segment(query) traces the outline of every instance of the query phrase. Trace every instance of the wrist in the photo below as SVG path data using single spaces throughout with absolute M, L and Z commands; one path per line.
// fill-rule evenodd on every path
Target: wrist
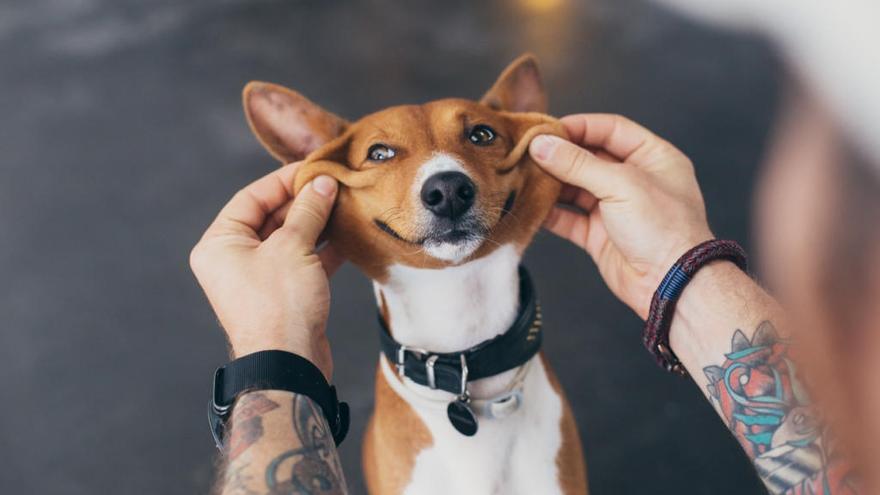
M 683 290 L 673 313 L 670 330 L 671 333 L 681 330 L 689 332 L 698 326 L 702 316 L 712 305 L 713 300 L 719 296 L 720 287 L 728 285 L 730 280 L 744 273 L 732 262 L 727 260 L 716 260 L 706 265 L 697 271 Z
M 708 264 L 697 272 L 683 291 L 673 313 L 669 336 L 670 347 L 681 359 L 685 355 L 702 352 L 703 335 L 707 327 L 714 327 L 719 319 L 726 319 L 728 314 L 746 311 L 750 297 L 745 297 L 742 291 L 757 287 L 751 278 L 732 262 L 727 260 L 717 260 Z
M 324 331 L 313 332 L 307 330 L 295 329 L 286 331 L 282 336 L 273 332 L 250 334 L 234 339 L 230 338 L 230 354 L 233 359 L 237 359 L 247 355 L 262 351 L 273 350 L 285 351 L 303 357 L 317 367 L 328 381 L 331 381 L 333 368 L 329 342 Z

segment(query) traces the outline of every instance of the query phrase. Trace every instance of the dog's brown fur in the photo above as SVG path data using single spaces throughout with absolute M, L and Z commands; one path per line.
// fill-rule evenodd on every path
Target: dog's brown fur
M 587 473 L 577 425 L 568 400 L 556 375 L 546 358 L 543 352 L 540 352 L 540 358 L 545 367 L 552 387 L 562 400 L 562 417 L 560 421 L 563 443 L 557 455 L 556 460 L 560 476 L 560 484 L 565 495 L 578 495 L 586 493 L 587 481 Z
M 365 479 L 369 493 L 378 494 L 387 494 L 401 493 L 409 481 L 415 462 L 415 454 L 432 445 L 431 434 L 416 413 L 387 383 L 380 369 L 377 368 L 375 383 L 375 411 L 395 411 L 391 414 L 373 414 L 367 427 L 363 447 L 363 463 Z

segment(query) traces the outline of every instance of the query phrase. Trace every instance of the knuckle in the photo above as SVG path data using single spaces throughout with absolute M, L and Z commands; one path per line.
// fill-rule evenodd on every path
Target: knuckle
M 573 178 L 579 176 L 583 171 L 587 164 L 588 157 L 584 151 L 579 149 L 569 149 L 568 152 L 567 165 L 565 175 Z
M 307 241 L 306 229 L 301 226 L 291 225 L 278 230 L 275 236 L 283 250 L 286 252 L 296 254 L 304 254 L 310 251 L 313 247 Z
M 273 233 L 273 237 L 281 241 L 282 245 L 295 244 L 302 238 L 302 225 L 291 224 L 277 230 Z
M 621 114 L 617 113 L 611 113 L 610 116 L 613 125 L 613 129 L 617 129 L 621 124 L 625 124 L 629 119 Z
M 681 152 L 676 149 L 676 150 L 680 156 L 680 160 L 682 167 L 690 172 L 695 172 L 695 167 L 693 162 L 688 156 Z
M 685 154 L 671 143 L 662 139 L 657 145 L 656 153 L 668 166 L 672 170 L 684 173 L 692 174 L 695 170 L 692 160 Z
M 231 202 L 240 202 L 243 200 L 247 199 L 248 194 L 245 189 L 241 189 L 234 193 L 230 201 Z
M 668 140 L 658 137 L 654 137 L 654 145 L 657 153 L 661 153 L 671 158 L 675 158 L 680 162 L 688 161 L 687 156 L 682 152 L 673 144 Z
M 190 252 L 189 259 L 189 263 L 190 267 L 193 272 L 198 272 L 204 264 L 204 257 L 205 259 L 204 249 L 201 243 L 197 243 Z
M 324 209 L 321 205 L 311 201 L 302 201 L 297 207 L 298 216 L 303 217 L 306 221 L 314 223 L 324 223 Z
M 611 140 L 626 126 L 631 123 L 630 119 L 620 114 L 615 113 L 611 115 L 611 130 L 608 134 L 607 140 Z

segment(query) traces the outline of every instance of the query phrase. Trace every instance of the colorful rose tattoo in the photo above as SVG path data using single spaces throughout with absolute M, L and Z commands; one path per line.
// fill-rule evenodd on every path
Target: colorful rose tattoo
M 772 324 L 766 321 L 759 325 L 750 341 L 740 329 L 733 334 L 730 352 L 721 366 L 709 366 L 703 369 L 708 381 L 708 391 L 711 399 L 746 452 L 753 460 L 759 475 L 772 494 L 799 495 L 857 493 L 848 465 L 837 461 L 827 435 L 823 430 L 805 390 L 797 376 L 797 371 L 789 356 L 789 343 L 779 338 Z

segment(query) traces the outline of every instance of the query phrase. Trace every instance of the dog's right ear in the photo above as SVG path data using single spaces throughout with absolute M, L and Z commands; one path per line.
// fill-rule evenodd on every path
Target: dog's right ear
M 515 112 L 536 112 L 545 113 L 547 109 L 547 99 L 535 56 L 527 52 L 509 64 L 489 90 L 480 101 L 484 104 L 496 110 Z
M 347 121 L 327 111 L 298 93 L 282 86 L 266 82 L 252 81 L 246 85 L 243 91 L 243 106 L 249 126 L 258 139 L 273 156 L 285 163 L 301 160 L 311 152 L 340 135 L 348 125 Z

